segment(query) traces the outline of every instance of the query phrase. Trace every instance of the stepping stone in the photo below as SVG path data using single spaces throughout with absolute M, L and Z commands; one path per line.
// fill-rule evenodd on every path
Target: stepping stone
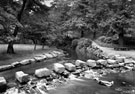
M 11 65 L 3 65 L 1 66 L 0 67 L 0 71 L 3 71 L 8 70 L 14 67 Z
M 107 60 L 102 59 L 98 59 L 100 60 L 97 60 L 97 64 L 106 65 L 107 65 Z
M 31 59 L 27 59 L 20 61 L 20 64 L 25 65 L 27 65 L 31 63 L 30 60 Z
M 65 69 L 64 65 L 63 65 L 59 63 L 55 63 L 53 67 L 54 71 L 58 73 L 62 73 L 66 70 Z
M 5 78 L 4 77 L 0 77 L 0 92 L 3 91 L 6 89 L 7 85 L 7 82 Z M 3 89 L 4 89 L 4 90 L 3 90 Z
M 82 67 L 86 66 L 86 62 L 85 62 L 81 60 L 77 60 L 76 59 L 75 64 L 77 67 Z
M 24 73 L 23 71 L 19 71 L 15 73 L 15 76 L 17 80 L 21 83 L 25 83 L 29 81 L 29 75 Z
M 40 62 L 44 60 L 45 58 L 42 56 L 37 56 L 33 58 L 38 62 Z
M 20 66 L 21 65 L 20 62 L 15 62 L 11 63 L 11 66 L 16 67 L 16 66 Z
M 117 60 L 107 59 L 108 64 L 115 64 L 119 62 Z
M 120 63 L 125 61 L 126 57 L 122 56 L 117 56 L 119 57 L 114 58 Z
M 66 69 L 69 71 L 75 71 L 76 70 L 76 66 L 71 63 L 66 63 L 64 64 Z
M 53 58 L 53 55 L 52 55 L 48 53 L 43 54 L 48 58 L 51 59 L 49 58 Z
M 35 70 L 35 75 L 38 77 L 46 77 L 51 75 L 51 71 L 49 69 L 45 68 L 43 68 Z
M 96 65 L 97 65 L 95 60 L 88 59 L 90 60 L 87 60 L 86 64 L 88 65 L 86 66 L 92 67 L 96 67 Z

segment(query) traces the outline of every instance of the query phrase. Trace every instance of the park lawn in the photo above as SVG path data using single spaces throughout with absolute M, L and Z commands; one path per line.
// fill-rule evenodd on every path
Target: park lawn
M 20 61 L 24 59 L 27 59 L 32 58 L 37 55 L 40 54 L 44 53 L 48 51 L 52 51 L 50 50 L 55 49 L 57 48 L 50 48 L 47 46 L 43 47 L 45 48 L 43 50 L 41 45 L 37 45 L 37 47 L 35 51 L 34 49 L 34 45 L 22 44 L 16 44 L 14 45 L 15 53 L 16 54 L 7 54 L 6 52 L 7 44 L 0 44 L 0 65 L 4 65 L 11 64 L 13 62 Z

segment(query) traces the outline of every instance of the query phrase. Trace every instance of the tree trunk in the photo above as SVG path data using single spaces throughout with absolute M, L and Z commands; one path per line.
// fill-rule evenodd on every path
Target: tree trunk
M 119 38 L 118 42 L 121 47 L 125 46 L 124 45 L 124 34 L 122 32 L 120 35 L 119 33 Z
M 14 53 L 13 43 L 14 45 L 13 41 L 10 41 L 8 44 L 7 53 L 10 54 L 14 54 L 15 52 Z

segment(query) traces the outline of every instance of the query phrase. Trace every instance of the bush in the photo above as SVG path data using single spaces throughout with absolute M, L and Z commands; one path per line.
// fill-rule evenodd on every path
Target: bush
M 113 42 L 112 37 L 110 37 L 102 36 L 98 38 L 98 42 L 99 41 L 110 44 L 111 43 Z

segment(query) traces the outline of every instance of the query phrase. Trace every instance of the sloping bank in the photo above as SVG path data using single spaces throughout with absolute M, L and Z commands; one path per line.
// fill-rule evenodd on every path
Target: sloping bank
M 51 70 L 45 67 L 43 68 L 36 69 L 34 75 L 28 74 L 24 72 L 20 71 L 16 72 L 15 74 L 15 78 L 19 83 L 18 87 L 9 88 L 6 92 L 5 94 L 44 94 L 49 93 L 50 90 L 61 86 L 62 84 L 67 83 L 71 80 L 78 80 L 81 78 L 91 79 L 92 80 L 99 84 L 104 86 L 111 87 L 116 82 L 104 80 L 100 79 L 105 76 L 104 75 L 111 73 L 124 73 L 128 71 L 133 71 L 135 66 L 135 61 L 131 59 L 133 58 L 128 58 L 123 56 L 117 55 L 105 56 L 99 48 L 91 46 L 91 41 L 87 39 L 80 39 L 83 41 L 89 41 L 87 42 L 83 42 L 79 41 L 75 43 L 76 47 L 76 51 L 78 55 L 82 60 L 65 60 L 61 62 L 61 61 L 57 63 L 54 62 L 54 63 Z M 1 83 L 3 80 L 3 86 L 6 85 L 6 79 L 2 78 Z M 134 94 L 134 91 L 130 91 L 133 92 Z M 81 52 L 81 56 L 80 54 Z

